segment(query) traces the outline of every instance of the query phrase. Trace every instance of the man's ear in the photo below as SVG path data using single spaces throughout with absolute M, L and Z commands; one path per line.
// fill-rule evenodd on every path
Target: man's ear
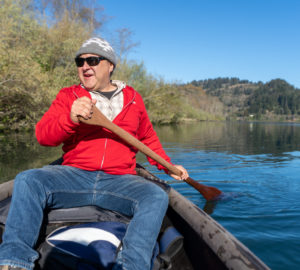
M 109 70 L 111 74 L 112 73 L 114 69 L 114 65 L 112 63 L 108 63 L 110 64 Z

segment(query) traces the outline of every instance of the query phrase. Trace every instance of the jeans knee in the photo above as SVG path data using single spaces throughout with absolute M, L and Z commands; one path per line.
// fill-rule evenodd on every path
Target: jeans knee
M 167 208 L 169 202 L 169 198 L 168 195 L 163 189 L 158 186 L 154 184 L 151 185 L 153 185 L 150 192 L 148 193 L 149 195 L 149 197 L 148 197 L 151 202 L 151 204 L 156 204 L 158 207 L 158 205 L 162 208 Z
M 33 169 L 31 170 L 23 171 L 17 175 L 14 181 L 14 190 L 19 190 L 22 192 L 26 192 L 26 190 L 33 192 L 37 189 L 39 193 L 40 192 L 39 187 L 39 176 L 37 172 L 37 170 Z
M 15 177 L 14 184 L 17 185 L 24 183 L 30 184 L 30 181 L 31 183 L 34 177 L 32 177 L 32 171 L 34 170 L 28 170 L 26 171 L 21 172 Z

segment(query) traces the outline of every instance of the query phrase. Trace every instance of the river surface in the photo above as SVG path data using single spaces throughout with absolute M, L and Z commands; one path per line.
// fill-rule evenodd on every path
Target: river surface
M 215 203 L 206 203 L 202 196 L 194 189 L 185 183 L 178 182 L 147 164 L 146 160 L 142 155 L 138 155 L 139 162 L 161 178 L 168 181 L 179 192 L 208 213 L 250 249 L 273 270 L 300 269 L 300 142 L 300 125 L 289 123 L 204 122 L 187 124 L 174 127 L 166 126 L 155 128 L 166 151 L 175 164 L 181 164 L 186 168 L 193 179 L 198 180 L 206 185 L 216 187 L 224 193 L 223 199 Z M 2 182 L 12 179 L 17 172 L 30 168 L 39 167 L 44 164 L 52 161 L 62 154 L 60 148 L 47 148 L 39 146 L 35 141 L 33 134 L 11 134 L 0 136 L 0 178 Z

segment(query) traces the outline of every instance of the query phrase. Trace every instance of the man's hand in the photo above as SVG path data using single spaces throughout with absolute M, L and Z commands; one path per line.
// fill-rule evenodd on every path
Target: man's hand
M 72 105 L 70 115 L 71 120 L 75 123 L 79 123 L 80 122 L 78 118 L 80 116 L 87 120 L 88 118 L 89 120 L 92 116 L 93 111 L 93 107 L 96 103 L 97 101 L 96 99 L 92 99 L 92 101 L 90 98 L 83 96 L 85 97 L 81 97 L 75 100 Z
M 177 180 L 184 180 L 188 178 L 189 176 L 188 172 L 186 170 L 183 166 L 179 165 L 174 165 L 174 167 L 175 167 L 181 171 L 182 172 L 181 177 L 171 173 L 170 171 L 169 175 L 172 177 Z

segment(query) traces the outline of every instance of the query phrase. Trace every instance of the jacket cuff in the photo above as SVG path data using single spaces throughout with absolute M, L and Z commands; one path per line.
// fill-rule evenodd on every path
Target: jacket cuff
M 65 131 L 65 132 L 70 133 L 75 133 L 75 129 L 81 124 L 79 123 L 74 123 L 71 119 L 69 114 L 62 114 L 60 117 L 59 122 L 61 126 Z

